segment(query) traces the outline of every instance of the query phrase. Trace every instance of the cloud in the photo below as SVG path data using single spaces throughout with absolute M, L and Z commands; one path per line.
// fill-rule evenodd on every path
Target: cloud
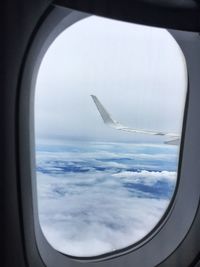
M 174 183 L 176 182 L 177 174 L 177 172 L 162 171 L 160 172 L 151 171 L 151 172 L 143 170 L 139 172 L 136 172 L 126 171 L 114 174 L 113 175 L 114 177 L 123 178 L 121 179 L 127 178 L 125 179 L 135 183 L 142 183 L 148 185 L 152 185 L 159 181 L 164 181 Z
M 149 165 L 149 160 L 155 163 L 159 157 L 159 162 L 165 169 L 158 171 L 154 171 L 135 168 L 135 164 L 136 154 L 131 155 L 129 144 L 101 144 L 89 143 L 87 149 L 82 147 L 75 142 L 64 148 L 61 146 L 47 146 L 37 152 L 37 179 L 38 197 L 39 217 L 41 226 L 45 236 L 49 243 L 56 249 L 64 253 L 76 256 L 94 256 L 126 247 L 138 241 L 151 231 L 155 227 L 167 208 L 175 187 L 176 181 L 176 169 L 169 171 L 171 164 L 167 157 L 175 159 L 176 149 L 170 149 L 166 146 L 150 146 L 151 152 L 154 151 L 151 158 L 148 146 L 131 145 L 133 151 L 139 149 L 142 153 L 141 159 L 139 153 L 137 154 L 141 165 Z M 156 158 L 156 150 L 159 152 Z M 128 169 L 135 169 L 133 172 Z
M 92 181 L 90 179 L 80 185 L 80 178 L 73 183 L 68 181 L 66 184 L 56 179 L 48 179 L 48 176 L 44 175 L 41 178 L 39 175 L 38 189 L 43 191 L 43 196 L 40 192 L 39 206 L 40 222 L 43 231 L 47 239 L 52 246 L 61 252 L 76 256 L 93 256 L 125 247 L 134 243 L 145 236 L 157 223 L 163 214 L 169 202 L 169 199 L 151 198 L 146 194 L 135 190 L 135 194 L 131 195 L 128 191 L 115 180 L 105 180 L 98 183 Z M 91 182 L 90 186 L 86 185 L 89 180 Z M 60 192 L 55 194 L 55 189 Z M 42 178 L 44 183 L 42 185 Z

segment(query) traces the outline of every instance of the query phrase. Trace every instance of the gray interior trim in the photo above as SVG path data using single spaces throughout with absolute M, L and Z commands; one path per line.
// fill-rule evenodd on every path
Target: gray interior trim
M 200 61 L 197 56 L 200 50 L 200 39 L 198 33 L 175 31 L 170 31 L 181 47 L 185 56 L 188 68 L 189 84 L 188 95 L 185 116 L 185 121 L 182 141 L 180 162 L 179 169 L 179 182 L 173 202 L 160 223 L 152 233 L 142 241 L 125 250 L 116 253 L 95 258 L 87 259 L 75 258 L 61 254 L 50 246 L 44 237 L 39 224 L 37 210 L 37 201 L 35 163 L 34 116 L 34 92 L 38 68 L 45 52 L 53 40 L 66 28 L 83 18 L 88 16 L 88 14 L 63 8 L 54 8 L 41 26 L 33 42 L 26 61 L 20 93 L 20 99 L 18 108 L 19 112 L 19 146 L 20 172 L 23 212 L 23 217 L 25 236 L 25 243 L 30 266 L 42 267 L 45 263 L 48 267 L 63 267 L 69 266 L 74 267 L 85 266 L 90 267 L 94 266 L 99 267 L 123 266 L 152 267 L 159 264 L 176 250 L 181 244 L 189 233 L 198 209 L 200 192 L 199 193 L 200 181 L 198 175 L 200 171 L 199 157 L 200 153 L 199 138 L 200 134 L 200 126 L 197 114 L 200 114 L 200 104 L 199 106 L 200 92 L 199 88 L 200 80 L 199 70 L 200 68 Z M 181 266 L 187 266 L 191 259 L 188 256 L 187 262 L 183 262 Z

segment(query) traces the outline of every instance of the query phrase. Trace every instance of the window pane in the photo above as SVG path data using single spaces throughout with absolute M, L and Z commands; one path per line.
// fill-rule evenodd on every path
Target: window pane
M 136 243 L 150 233 L 159 222 L 168 207 L 176 185 L 181 133 L 187 85 L 187 75 L 185 59 L 180 48 L 168 31 L 151 27 L 136 25 L 92 16 L 76 23 L 61 33 L 49 48 L 44 57 L 40 67 L 37 79 L 35 100 L 36 172 L 38 196 L 39 219 L 42 230 L 49 243 L 60 252 L 75 256 L 95 256 L 121 249 Z

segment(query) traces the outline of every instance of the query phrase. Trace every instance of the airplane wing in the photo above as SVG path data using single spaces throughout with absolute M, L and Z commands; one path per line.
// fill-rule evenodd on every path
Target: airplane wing
M 164 143 L 169 144 L 177 145 L 180 141 L 180 136 L 176 134 L 172 133 L 166 133 L 161 131 L 157 131 L 140 129 L 136 129 L 125 126 L 120 123 L 112 118 L 110 114 L 108 112 L 95 95 L 91 95 L 92 98 L 103 120 L 105 124 L 115 129 L 124 131 L 129 132 L 138 133 L 155 135 L 160 136 L 168 136 L 173 138 L 177 138 L 174 140 L 167 141 Z

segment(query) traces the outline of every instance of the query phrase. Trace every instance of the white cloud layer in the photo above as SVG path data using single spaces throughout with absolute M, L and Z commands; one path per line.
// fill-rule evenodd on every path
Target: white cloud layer
M 39 215 L 40 223 L 45 236 L 51 245 L 57 250 L 70 255 L 77 256 L 93 256 L 117 250 L 131 245 L 147 235 L 157 224 L 167 208 L 176 183 L 176 149 L 166 146 L 145 146 L 131 145 L 131 149 L 129 144 L 103 144 L 88 143 L 87 149 L 82 147 L 78 144 L 74 143 L 63 149 L 62 146 L 58 147 L 46 147 L 46 152 L 40 148 L 37 153 L 37 183 L 38 193 Z M 141 169 L 134 167 L 134 158 L 140 158 L 140 154 L 130 153 L 130 150 L 136 151 L 140 150 L 142 154 L 140 161 Z M 154 168 L 154 164 L 158 161 L 166 170 L 148 170 L 151 161 Z M 112 150 L 118 150 L 118 153 L 113 153 Z M 156 157 L 156 151 L 159 152 Z M 171 162 L 171 156 L 174 162 Z M 150 150 L 152 154 L 151 158 Z

